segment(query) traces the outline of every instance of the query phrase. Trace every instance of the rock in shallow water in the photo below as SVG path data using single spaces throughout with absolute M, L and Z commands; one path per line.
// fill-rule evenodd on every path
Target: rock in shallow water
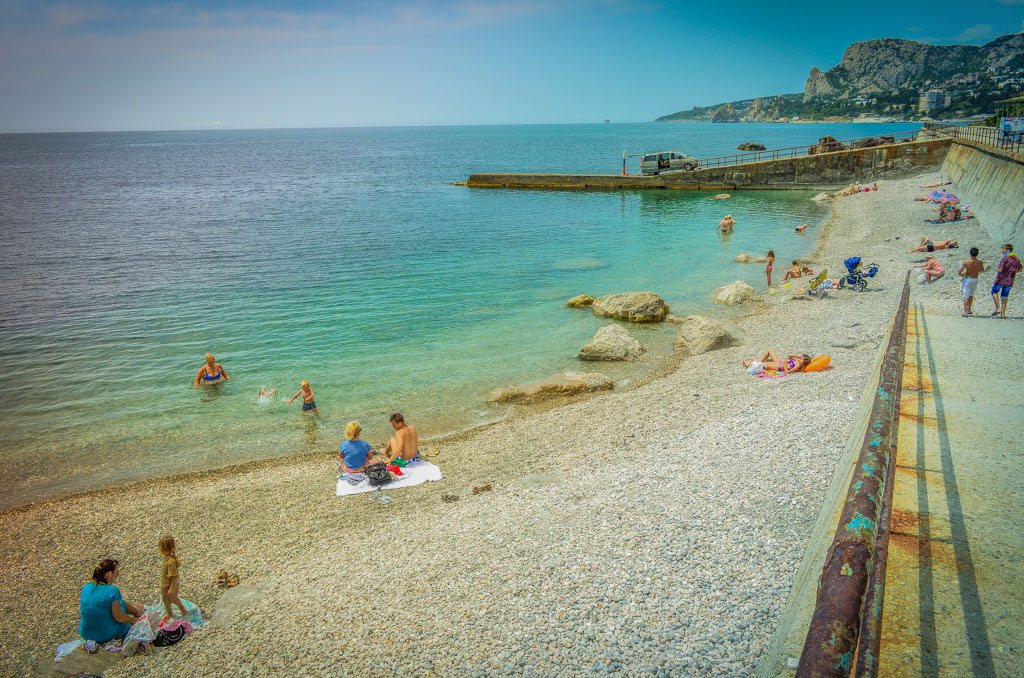
M 567 301 L 567 306 L 575 308 L 582 307 L 586 307 L 592 305 L 594 301 L 593 297 L 587 294 L 581 294 Z
M 600 328 L 591 341 L 582 348 L 577 357 L 582 360 L 593 361 L 630 361 L 639 357 L 644 353 L 644 348 L 640 342 L 630 335 L 628 331 L 620 325 L 612 324 Z
M 647 291 L 606 295 L 598 298 L 593 302 L 592 311 L 595 315 L 616 318 L 633 322 L 662 322 L 670 310 L 668 304 L 655 293 Z

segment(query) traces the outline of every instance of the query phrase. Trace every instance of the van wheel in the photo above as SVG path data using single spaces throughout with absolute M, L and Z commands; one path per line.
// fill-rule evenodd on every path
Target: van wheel
M 683 169 L 686 171 L 691 171 L 695 168 L 694 167 L 691 163 L 687 163 L 683 165 Z

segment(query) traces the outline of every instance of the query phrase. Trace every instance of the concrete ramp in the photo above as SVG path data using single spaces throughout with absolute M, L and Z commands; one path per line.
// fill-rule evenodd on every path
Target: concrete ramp
M 972 677 L 1019 676 L 1024 662 L 1024 466 L 1021 424 L 1024 419 L 1024 318 L 990 318 L 991 300 L 979 290 L 974 317 L 932 312 L 917 304 L 909 316 L 883 620 L 879 675 Z

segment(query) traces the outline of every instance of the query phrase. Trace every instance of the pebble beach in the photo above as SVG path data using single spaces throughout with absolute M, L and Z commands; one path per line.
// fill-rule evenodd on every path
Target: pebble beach
M 728 323 L 741 344 L 681 360 L 674 370 L 641 385 L 509 419 L 420 445 L 445 474 L 443 481 L 391 492 L 335 498 L 338 440 L 321 454 L 136 484 L 10 510 L 0 515 L 0 557 L 9 565 L 0 572 L 0 661 L 3 675 L 29 675 L 77 632 L 79 592 L 97 560 L 109 556 L 121 561 L 120 589 L 128 601 L 154 599 L 162 560 L 156 542 L 166 533 L 175 537 L 181 562 L 181 595 L 210 615 L 223 591 L 213 584 L 220 570 L 237 573 L 243 585 L 258 587 L 259 599 L 222 626 L 202 629 L 170 649 L 123 660 L 104 674 L 108 677 L 234 675 L 586 676 L 752 676 L 767 650 L 864 391 L 896 308 L 907 270 L 925 255 L 905 253 L 924 236 L 960 238 L 960 249 L 935 253 L 946 269 L 946 277 L 911 292 L 961 314 L 958 267 L 973 244 L 993 268 L 999 249 L 976 221 L 931 225 L 932 206 L 910 200 L 941 178 L 934 172 L 907 179 L 879 182 L 880 190 L 834 200 L 832 218 L 819 232 L 812 265 L 839 278 L 843 259 L 854 255 L 881 267 L 865 292 L 839 290 L 820 300 L 794 294 L 808 279 L 781 288 L 786 253 L 778 250 L 773 294 L 760 293 L 747 314 Z M 831 370 L 764 380 L 747 374 L 739 362 L 771 348 L 777 353 L 829 354 Z M 988 315 L 991 271 L 982 274 L 975 314 Z M 386 436 L 384 425 L 366 431 L 371 443 Z

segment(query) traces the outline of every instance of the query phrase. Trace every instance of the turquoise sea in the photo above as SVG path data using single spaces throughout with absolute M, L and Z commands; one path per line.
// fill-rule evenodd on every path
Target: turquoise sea
M 127 481 L 338 447 L 347 421 L 358 419 L 371 443 L 387 439 L 387 415 L 398 410 L 429 436 L 507 416 L 510 408 L 488 406 L 487 391 L 573 369 L 598 369 L 624 385 L 652 369 L 671 349 L 671 327 L 629 328 L 649 349 L 649 358 L 636 365 L 582 365 L 574 355 L 606 321 L 563 305 L 573 295 L 653 290 L 668 301 L 674 313 L 725 313 L 708 302 L 714 288 L 739 278 L 763 287 L 763 267 L 731 263 L 737 253 L 775 250 L 782 262 L 809 253 L 828 212 L 803 192 L 742 192 L 726 203 L 688 192 L 545 192 L 472 189 L 450 185 L 480 171 L 620 172 L 621 153 L 676 149 L 701 157 L 731 153 L 740 142 L 759 141 L 772 148 L 812 143 L 824 133 L 843 139 L 914 129 L 915 125 L 648 124 L 623 124 L 0 135 L 0 508 Z M 220 386 L 193 390 L 192 379 L 210 351 L 233 378 Z M 303 378 L 312 382 L 320 415 L 301 417 L 299 403 L 285 405 Z M 734 234 L 723 238 L 713 229 L 726 212 L 739 222 Z M 278 397 L 258 402 L 258 389 L 277 387 Z M 806 221 L 808 236 L 792 231 Z

